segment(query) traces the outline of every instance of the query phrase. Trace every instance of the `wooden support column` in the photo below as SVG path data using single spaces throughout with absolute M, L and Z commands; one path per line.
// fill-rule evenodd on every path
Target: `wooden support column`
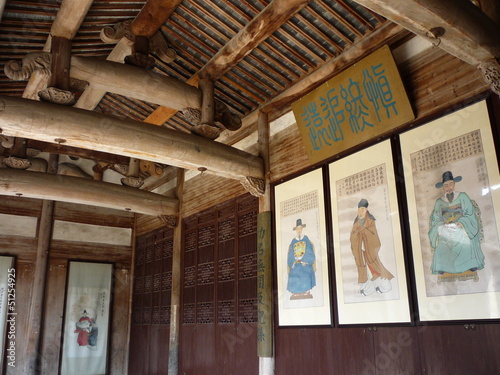
M 182 209 L 183 193 L 185 177 L 185 170 L 180 168 L 179 167 L 177 174 L 177 182 L 176 193 L 179 203 L 178 218 L 176 227 L 174 228 L 172 270 L 171 305 L 170 328 L 169 346 L 168 369 L 168 375 L 178 375 L 178 353 L 179 349 L 180 303 L 181 277 L 181 261 L 182 239 Z
M 268 118 L 268 114 L 261 111 L 258 118 L 258 138 L 259 156 L 264 160 L 264 170 L 265 190 L 264 195 L 259 198 L 259 210 L 257 226 L 258 241 L 257 258 L 258 271 L 257 278 L 258 314 L 258 335 L 259 375 L 270 375 L 274 374 L 273 340 L 273 302 L 272 257 L 272 249 L 271 236 L 272 232 L 270 182 L 269 142 L 270 136 L 270 128 Z
M 199 82 L 199 87 L 202 94 L 200 119 L 200 123 L 194 126 L 193 133 L 197 134 L 209 139 L 216 139 L 222 130 L 215 125 L 215 109 L 214 86 L 214 82 L 210 76 L 204 76 Z
M 69 74 L 71 55 L 71 51 L 72 41 L 68 38 L 53 36 L 51 46 L 52 58 L 51 75 L 48 86 L 51 87 L 55 87 L 62 90 L 69 90 Z
M 41 327 L 43 318 L 45 289 L 47 276 L 47 268 L 53 225 L 53 221 L 54 201 L 43 200 L 42 209 L 37 228 L 37 252 L 34 277 L 29 311 L 27 333 L 27 343 L 25 350 L 26 359 L 24 374 L 34 374 L 39 372 L 40 362 L 39 356 L 41 339 Z M 52 153 L 49 158 L 48 173 L 57 174 L 58 155 Z
M 202 92 L 202 100 L 201 117 L 200 124 L 205 125 L 214 126 L 214 90 L 214 84 L 213 80 L 209 77 L 204 77 L 199 81 L 199 86 Z

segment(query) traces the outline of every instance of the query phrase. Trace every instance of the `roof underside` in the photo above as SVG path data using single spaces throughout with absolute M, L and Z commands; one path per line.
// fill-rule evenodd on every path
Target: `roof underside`
M 310 3 L 285 23 L 215 82 L 215 97 L 225 103 L 234 114 L 244 117 L 348 49 L 358 40 L 367 36 L 385 22 L 383 18 L 367 10 L 351 0 L 317 0 Z M 173 62 L 168 63 L 155 56 L 156 63 L 155 70 L 185 82 L 196 74 L 211 58 L 268 5 L 269 1 L 261 0 L 211 0 L 183 0 L 160 30 L 170 47 L 176 51 L 177 57 Z M 60 1 L 7 1 L 0 26 L 0 95 L 22 96 L 27 83 L 12 81 L 3 74 L 3 66 L 10 60 L 21 60 L 27 53 L 43 51 L 50 33 L 50 29 L 59 9 Z M 136 18 L 146 1 L 124 1 L 94 1 L 84 21 L 72 42 L 72 55 L 93 56 L 106 59 L 115 46 L 105 43 L 99 38 L 103 27 Z M 129 118 L 142 121 L 157 109 L 158 105 L 107 92 L 95 110 L 121 118 Z M 192 125 L 178 112 L 163 125 L 180 131 L 191 132 Z

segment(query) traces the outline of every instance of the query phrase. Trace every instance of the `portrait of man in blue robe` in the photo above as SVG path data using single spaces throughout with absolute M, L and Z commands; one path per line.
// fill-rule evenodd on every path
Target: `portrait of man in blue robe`
M 315 265 L 315 257 L 314 246 L 307 236 L 302 234 L 303 230 L 306 226 L 299 217 L 296 222 L 296 226 L 292 229 L 297 232 L 290 244 L 287 255 L 288 275 L 287 290 L 292 293 L 291 299 L 307 299 L 312 298 L 311 289 L 316 286 Z
M 455 183 L 462 181 L 462 176 L 454 177 L 451 171 L 445 171 L 442 176 L 442 181 L 437 183 L 435 187 L 443 191 L 442 196 L 437 199 L 430 218 L 430 229 L 428 234 L 433 252 L 433 257 L 431 268 L 433 274 L 442 275 L 446 273 L 455 274 L 463 273 L 468 271 L 475 272 L 484 268 L 485 258 L 481 249 L 482 227 L 480 213 L 476 203 L 464 192 L 460 192 L 455 189 Z

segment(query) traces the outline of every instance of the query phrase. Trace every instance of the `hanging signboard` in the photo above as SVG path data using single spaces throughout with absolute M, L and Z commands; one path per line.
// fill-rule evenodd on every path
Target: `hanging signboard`
M 294 115 L 311 163 L 319 162 L 361 143 L 385 133 L 389 130 L 414 119 L 414 115 L 394 60 L 388 46 L 384 46 L 364 59 L 325 83 L 296 102 L 292 104 Z

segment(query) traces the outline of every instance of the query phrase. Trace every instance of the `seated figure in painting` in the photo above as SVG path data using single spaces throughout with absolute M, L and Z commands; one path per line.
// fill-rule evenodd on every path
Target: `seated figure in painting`
M 478 206 L 466 193 L 455 191 L 455 183 L 462 180 L 461 176 L 453 177 L 452 171 L 445 171 L 442 176 L 442 181 L 437 183 L 435 187 L 443 190 L 443 195 L 436 200 L 430 219 L 430 229 L 428 233 L 433 253 L 431 268 L 433 274 L 443 275 L 444 273 L 459 274 L 467 271 L 474 272 L 483 268 L 485 264 L 480 242 L 482 237 L 482 225 Z
M 296 231 L 297 236 L 293 238 L 289 246 L 287 257 L 288 271 L 288 277 L 287 290 L 292 293 L 291 299 L 308 299 L 313 297 L 310 291 L 316 285 L 315 266 L 315 257 L 314 246 L 307 236 L 302 234 L 303 229 L 307 225 L 302 223 L 302 219 L 297 219 L 295 227 L 292 229 Z

